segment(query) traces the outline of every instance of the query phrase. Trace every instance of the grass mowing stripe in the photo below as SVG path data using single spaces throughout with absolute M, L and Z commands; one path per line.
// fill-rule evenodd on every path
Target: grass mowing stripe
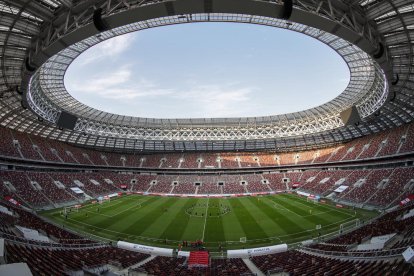
M 165 238 L 173 240 L 181 240 L 183 236 L 184 232 L 187 227 L 188 223 L 191 217 L 184 212 L 194 204 L 194 200 L 192 199 L 187 199 L 187 200 L 184 205 L 181 209 L 164 229 L 163 233 L 159 236 L 162 238 Z
M 202 238 L 203 229 L 205 225 L 205 238 L 207 249 L 216 250 L 219 242 L 226 241 L 225 249 L 233 249 L 263 246 L 282 241 L 292 243 L 316 237 L 321 232 L 323 234 L 338 230 L 341 223 L 355 219 L 355 210 L 361 219 L 375 215 L 373 211 L 338 209 L 331 205 L 315 204 L 297 196 L 283 194 L 272 196 L 260 197 L 222 198 L 218 199 L 214 198 L 174 198 L 134 195 L 118 198 L 102 205 L 88 204 L 78 212 L 71 212 L 67 221 L 61 214 L 62 208 L 41 212 L 42 215 L 49 217 L 59 223 L 76 230 L 86 232 L 113 240 L 117 239 L 157 246 L 177 246 L 175 242 L 164 243 L 163 237 L 177 241 L 186 240 L 190 241 Z M 230 207 L 230 212 L 218 217 L 213 214 L 220 214 L 220 204 Z M 198 217 L 193 212 L 191 217 L 185 211 L 190 207 L 197 206 Z M 322 224 L 321 231 L 315 229 L 315 225 L 319 224 L 321 220 L 327 220 L 328 224 Z M 244 243 L 239 242 L 241 237 L 247 237 L 248 241 Z M 206 214 L 206 205 L 208 201 L 207 217 L 200 214 Z M 99 213 L 94 212 L 98 205 L 100 209 Z M 138 202 L 142 202 L 140 208 L 136 207 Z M 312 208 L 312 214 L 308 213 Z
M 276 223 L 279 230 L 279 235 L 284 233 L 285 234 L 291 233 L 295 229 L 299 229 L 299 231 L 305 230 L 306 229 L 296 223 L 294 219 L 291 219 L 291 216 L 289 216 L 283 213 L 279 210 L 275 208 L 274 209 L 273 203 L 274 202 L 269 199 L 270 198 L 264 197 L 258 201 L 253 198 L 249 199 L 252 200 L 250 201 L 257 202 L 258 207 L 266 214 L 268 218 Z
M 243 229 L 246 234 L 247 239 L 255 239 L 260 238 L 267 237 L 267 235 L 248 210 L 241 204 L 240 199 L 236 198 L 229 201 L 232 209 L 235 214 L 237 217 Z
M 322 204 L 317 204 L 309 202 L 300 197 L 286 194 L 281 197 L 296 201 L 296 203 L 306 206 L 316 206 L 316 208 L 332 210 L 334 212 L 341 213 L 347 215 L 353 215 L 353 211 L 344 209 L 341 210 L 333 206 L 326 205 Z
M 163 213 L 164 209 L 167 204 L 170 204 L 175 200 L 171 198 L 167 199 L 168 198 L 160 198 L 154 197 L 155 201 L 151 202 L 150 204 L 146 205 L 145 211 L 141 212 L 134 213 L 130 213 L 126 216 L 116 223 L 118 231 L 127 233 L 133 235 L 139 236 L 155 219 L 157 217 Z
M 205 238 L 204 240 L 211 243 L 218 242 L 225 242 L 226 238 L 225 237 L 222 219 L 228 215 L 220 216 L 215 216 L 214 212 L 217 212 L 217 208 L 213 207 L 214 206 L 220 206 L 220 200 L 218 199 L 212 198 L 214 199 L 210 199 L 209 206 L 209 210 L 208 212 L 209 218 L 207 226 L 207 230 L 205 234 Z M 213 217 L 209 217 L 211 213 L 213 213 Z
M 226 205 L 230 208 L 230 212 L 223 217 L 222 222 L 223 229 L 226 240 L 227 241 L 239 242 L 241 237 L 246 237 L 246 233 L 244 231 L 242 226 L 241 226 L 240 222 L 231 206 L 230 202 L 235 199 L 229 198 L 231 199 L 221 199 L 219 200 L 220 204 Z
M 180 230 L 179 228 L 163 236 L 164 231 L 173 220 L 179 215 L 184 213 L 183 208 L 190 199 L 177 200 L 167 207 L 161 216 L 154 218 L 153 223 L 145 229 L 145 231 L 140 235 L 151 237 L 163 239 L 167 238 L 168 239 L 174 240 L 177 239 L 171 236 L 174 235 L 174 232 L 179 232 L 180 236 L 183 229 Z
M 332 223 L 332 220 L 326 219 L 322 217 L 316 217 L 312 215 L 309 211 L 310 210 L 313 212 L 312 208 L 308 209 L 305 210 L 304 207 L 299 207 L 292 204 L 290 200 L 289 202 L 284 199 L 283 200 L 283 206 L 294 211 L 294 212 L 299 214 L 299 213 L 303 214 L 301 219 L 303 219 L 309 222 L 314 225 L 321 224 L 328 224 Z
M 115 217 L 107 218 L 107 217 L 94 224 L 96 226 L 102 228 L 107 228 L 119 231 L 120 227 L 120 226 L 124 224 L 122 222 L 132 218 L 132 219 L 136 217 L 136 213 L 134 212 L 126 212 L 119 214 Z M 151 197 L 153 198 L 149 198 L 143 202 L 142 202 L 141 206 L 147 206 L 153 203 L 153 202 L 157 202 L 159 199 L 155 197 Z M 89 219 L 87 218 L 83 218 L 83 221 L 87 221 Z M 142 198 L 136 198 L 135 200 L 137 201 Z M 129 208 L 128 206 L 125 207 Z M 122 228 L 121 231 L 119 232 L 122 232 Z M 105 211 L 102 212 L 105 213 Z
M 184 232 L 182 236 L 182 239 L 190 241 L 192 241 L 201 239 L 203 228 L 204 217 L 192 216 L 191 216 L 186 228 L 185 227 Z M 199 206 L 206 203 L 208 201 L 204 198 L 194 198 L 193 201 L 193 205 L 195 206 Z
M 300 204 L 305 207 L 307 206 L 316 210 L 320 210 L 323 212 L 313 212 L 312 215 L 313 217 L 318 219 L 319 221 L 324 219 L 330 221 L 331 223 L 329 223 L 332 228 L 332 224 L 333 221 L 337 221 L 342 222 L 345 220 L 350 220 L 355 217 L 355 211 L 348 210 L 344 210 L 342 211 L 333 206 L 308 202 L 299 197 L 289 197 L 289 202 L 295 201 L 295 203 Z
M 246 209 L 250 212 L 257 223 L 263 230 L 266 234 L 266 236 L 261 238 L 265 238 L 274 236 L 280 234 L 280 229 L 278 229 L 278 224 L 273 221 L 273 220 L 269 218 L 265 212 L 254 203 L 258 202 L 256 198 L 256 202 L 252 202 L 250 197 L 246 197 L 245 199 L 241 201 L 241 202 Z
M 208 211 L 208 207 L 210 206 L 208 206 L 210 198 L 209 199 L 208 197 L 205 211 L 205 215 L 204 224 L 203 231 L 201 240 L 204 241 L 205 232 L 207 221 L 208 213 L 207 215 Z

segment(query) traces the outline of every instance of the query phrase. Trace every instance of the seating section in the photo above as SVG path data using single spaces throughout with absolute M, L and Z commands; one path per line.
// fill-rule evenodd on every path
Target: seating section
M 73 200 L 77 199 L 70 195 L 70 192 L 64 188 L 58 188 L 51 176 L 49 174 L 40 172 L 26 172 L 26 174 L 29 180 L 38 183 L 38 185 L 42 188 L 41 192 L 49 198 L 49 199 L 55 203 L 67 202 Z
M 224 182 L 223 189 L 223 193 L 226 194 L 232 194 L 245 193 L 246 191 L 243 185 L 240 184 L 241 178 L 241 176 L 237 175 L 221 175 L 218 180 L 220 183 L 220 181 Z
M 350 187 L 343 192 L 334 195 L 338 199 L 355 203 L 380 207 L 384 207 L 396 205 L 409 195 L 414 193 L 414 167 L 409 167 L 398 168 L 363 170 L 312 170 L 301 172 L 282 173 L 215 175 L 180 174 L 166 175 L 134 174 L 124 174 L 107 171 L 82 173 L 78 172 L 65 173 L 61 172 L 9 171 L 0 171 L 0 195 L 13 197 L 17 200 L 32 207 L 37 207 L 79 200 L 84 198 L 84 194 L 76 194 L 70 188 L 79 188 L 87 195 L 95 197 L 121 192 L 121 185 L 126 185 L 129 191 L 138 192 L 206 195 L 211 194 L 233 194 L 256 193 L 291 190 L 293 186 L 309 193 L 324 196 L 331 195 L 340 184 Z
M 0 173 L 0 198 L 11 196 L 24 206 L 19 207 L 3 200 L 1 204 L 12 211 L 14 215 L 0 213 L 0 234 L 6 241 L 7 258 L 9 263 L 26 262 L 35 275 L 76 275 L 79 271 L 108 264 L 126 268 L 136 264 L 151 256 L 123 250 L 87 238 L 45 221 L 29 210 L 49 206 L 59 206 L 64 203 L 81 203 L 85 195 L 74 193 L 70 188 L 79 188 L 92 198 L 122 191 L 120 186 L 126 184 L 128 191 L 135 192 L 211 195 L 216 194 L 235 194 L 283 191 L 295 188 L 313 194 L 332 197 L 341 201 L 387 209 L 398 204 L 401 200 L 414 193 L 414 168 L 411 163 L 405 161 L 404 166 L 383 165 L 372 168 L 359 166 L 368 160 L 388 162 L 390 157 L 414 152 L 414 123 L 395 129 L 325 148 L 292 152 L 251 152 L 126 154 L 103 152 L 82 148 L 0 127 L 0 156 L 4 159 L 17 160 L 23 164 L 15 167 L 2 166 Z M 264 273 L 284 273 L 295 275 L 414 275 L 414 268 L 400 258 L 366 259 L 367 254 L 373 256 L 385 256 L 391 252 L 399 254 L 407 247 L 414 245 L 414 217 L 401 219 L 414 205 L 409 205 L 384 214 L 381 217 L 351 232 L 340 235 L 327 241 L 287 252 L 250 258 L 252 262 Z M 189 268 L 187 258 L 156 257 L 133 270 L 156 275 L 245 275 L 252 273 L 242 259 L 210 259 L 210 266 L 206 268 Z M 373 237 L 393 233 L 397 234 L 382 250 L 366 251 L 355 251 L 356 246 Z M 16 229 L 17 225 L 37 230 L 49 238 L 50 242 L 31 241 L 25 239 Z M 67 172 L 62 170 L 63 164 L 75 164 L 81 168 Z M 358 166 L 343 168 L 337 165 L 350 160 Z M 199 169 L 196 173 L 187 171 L 174 173 L 175 169 Z M 340 185 L 350 186 L 341 193 L 334 191 Z M 125 167 L 142 168 L 139 173 L 124 169 Z M 336 258 L 326 251 L 343 254 L 342 258 Z M 230 171 L 210 170 L 214 168 L 234 169 Z M 346 259 L 348 253 L 360 259 Z M 304 167 L 311 164 L 319 165 L 310 169 Z M 25 169 L 22 160 L 31 165 Z
M 394 233 L 401 234 L 411 230 L 414 222 L 414 217 L 408 218 L 404 220 L 399 220 L 401 215 L 407 212 L 407 210 L 413 208 L 412 206 L 406 206 L 408 207 L 398 209 L 398 210 L 388 213 L 373 222 L 344 235 L 340 236 L 329 241 L 330 244 L 339 244 L 343 245 L 360 244 L 364 240 L 368 238 Z
M 30 204 L 36 206 L 50 205 L 51 203 L 48 199 L 44 194 L 42 190 L 40 190 L 34 185 L 30 181 L 25 172 L 17 171 L 0 171 L 0 180 L 4 186 L 7 183 L 10 190 L 6 194 L 14 197 L 21 202 Z
M 17 225 L 32 229 L 38 230 L 43 234 L 49 237 L 50 240 L 55 243 L 66 244 L 92 244 L 97 243 L 85 238 L 67 231 L 43 220 L 33 213 L 30 212 L 8 202 L 4 201 L 0 201 L 1 205 L 5 206 L 14 213 L 15 217 L 8 216 L 8 226 L 13 227 Z M 16 235 L 16 231 L 13 231 L 7 234 L 14 236 L 18 238 L 20 236 Z M 25 241 L 22 237 L 20 238 Z
M 195 186 L 194 182 L 200 182 L 198 176 L 190 175 L 179 175 L 177 178 L 179 185 L 176 185 L 174 188 L 173 193 L 178 194 L 195 194 L 196 190 L 196 186 Z
M 221 186 L 220 188 L 218 185 L 218 177 L 217 177 L 214 175 L 208 175 L 204 176 L 201 176 L 199 179 L 202 184 L 199 188 L 198 190 L 198 194 L 222 194 Z
M 403 199 L 409 194 L 412 194 L 407 185 L 410 181 L 414 181 L 414 168 L 410 167 L 406 168 L 398 168 L 394 169 L 388 179 L 388 182 L 381 186 L 373 196 L 369 199 L 368 204 L 379 206 L 386 206 L 393 203 L 397 203 Z
M 390 176 L 392 169 L 379 169 L 375 170 L 370 170 L 366 177 L 365 177 L 361 183 L 355 182 L 351 188 L 351 186 L 347 189 L 353 189 L 341 197 L 342 199 L 346 199 L 353 202 L 359 203 L 363 203 L 367 201 L 378 191 L 377 187 L 383 180 Z
M 150 275 L 171 276 L 184 275 L 211 275 L 236 276 L 245 274 L 246 275 L 252 275 L 249 269 L 241 259 L 211 259 L 210 266 L 207 268 L 188 268 L 186 258 L 177 258 L 161 257 L 157 257 L 135 270 L 137 271 L 147 273 Z
M 138 253 L 107 246 L 103 247 L 84 249 L 65 249 L 45 248 L 7 243 L 6 246 L 8 263 L 26 262 L 34 275 L 71 275 L 70 272 L 82 271 L 84 269 L 110 264 L 125 268 L 137 263 L 149 257 L 147 254 Z
M 261 175 L 255 174 L 246 174 L 242 175 L 242 181 L 246 181 L 247 183 L 246 187 L 247 191 L 251 193 L 262 192 L 267 192 L 271 191 L 268 185 L 261 183 L 262 179 Z
M 107 153 L 98 152 L 93 150 L 77 148 L 57 141 L 49 140 L 0 127 L 0 137 L 3 146 L 0 150 L 0 155 L 33 160 L 61 163 L 77 163 L 87 165 L 126 167 L 167 168 L 225 168 L 249 168 L 271 166 L 299 165 L 348 161 L 390 156 L 401 153 L 414 152 L 414 136 L 413 132 L 414 124 L 408 124 L 396 129 L 369 136 L 363 137 L 335 147 L 297 152 L 279 153 L 225 153 L 207 153 L 199 154 L 195 153 L 173 154 L 133 155 L 129 154 Z
M 370 275 L 412 275 L 414 272 L 414 267 L 410 264 L 405 263 L 404 260 L 399 259 L 399 260 L 372 261 L 360 260 L 343 260 L 335 259 L 323 256 L 316 256 L 297 251 L 289 251 L 283 253 L 254 257 L 251 259 L 258 268 L 265 273 L 289 273 L 289 275 Z
M 160 176 L 156 177 L 157 184 L 150 188 L 149 192 L 158 193 L 170 193 L 173 187 L 172 185 L 173 181 L 176 181 L 177 177 L 178 176 Z
M 18 216 L 13 216 L 0 213 L 0 233 L 7 234 L 4 229 L 19 225 L 41 231 L 57 242 L 68 245 L 72 244 L 89 245 L 85 247 L 57 247 L 52 244 L 30 243 L 21 238 L 14 241 L 6 240 L 6 251 L 8 263 L 26 262 L 35 275 L 61 275 L 74 273 L 84 270 L 109 264 L 124 268 L 134 265 L 150 257 L 149 255 L 124 250 L 101 244 L 91 244 L 93 242 L 59 228 L 44 221 L 35 215 L 3 200 L 1 204 Z M 386 273 L 390 275 L 413 275 L 414 267 L 406 263 L 400 258 L 385 259 L 378 261 L 374 259 L 364 259 L 361 254 L 359 260 L 345 259 L 336 259 L 322 252 L 315 256 L 303 246 L 302 251 L 289 251 L 282 253 L 253 257 L 249 259 L 264 273 L 288 273 L 292 275 L 376 275 Z M 351 246 L 371 237 L 392 233 L 396 233 L 402 238 L 390 248 L 399 250 L 400 254 L 405 247 L 413 244 L 414 238 L 414 216 L 401 221 L 401 217 L 413 208 L 413 204 L 409 204 L 384 215 L 375 221 L 354 231 L 336 238 L 324 243 L 311 246 L 311 248 L 325 251 L 350 252 Z M 210 267 L 198 268 L 189 268 L 187 258 L 161 257 L 156 257 L 133 270 L 154 275 L 249 275 L 251 272 L 242 259 L 210 259 Z M 374 252 L 375 256 L 381 255 L 386 256 L 381 252 Z

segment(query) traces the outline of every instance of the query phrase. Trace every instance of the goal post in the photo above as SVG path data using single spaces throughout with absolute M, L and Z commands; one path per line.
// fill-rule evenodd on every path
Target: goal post
M 76 205 L 74 206 L 64 207 L 63 214 L 64 215 L 66 215 L 72 212 L 79 212 L 79 210 L 81 206 L 80 205 Z
M 315 195 L 317 196 L 313 195 L 309 195 L 307 198 L 307 202 L 311 202 L 315 204 L 319 203 L 320 197 L 321 196 Z
M 355 228 L 359 226 L 360 226 L 361 222 L 360 219 L 356 219 L 340 224 L 340 233 L 342 233 L 347 230 Z
M 98 199 L 98 203 L 101 204 L 103 204 L 105 202 L 110 202 L 111 200 L 109 196 L 101 196 L 96 199 Z

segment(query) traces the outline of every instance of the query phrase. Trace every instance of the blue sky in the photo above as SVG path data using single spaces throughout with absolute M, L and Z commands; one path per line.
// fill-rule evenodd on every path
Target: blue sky
M 98 109 L 118 114 L 152 118 L 231 117 L 262 116 L 293 112 L 317 106 L 334 98 L 346 88 L 349 80 L 349 71 L 344 61 L 329 47 L 314 39 L 298 33 L 271 27 L 232 23 L 195 23 L 154 28 L 117 37 L 99 44 L 86 51 L 71 64 L 65 76 L 65 84 L 69 93 L 83 103 Z

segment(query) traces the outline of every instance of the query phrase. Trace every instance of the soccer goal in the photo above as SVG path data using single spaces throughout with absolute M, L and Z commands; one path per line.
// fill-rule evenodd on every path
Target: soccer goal
M 307 197 L 307 202 L 310 202 L 315 204 L 319 203 L 320 197 L 318 196 L 314 197 Z
M 356 227 L 360 226 L 361 222 L 360 223 L 360 219 L 356 219 L 352 220 L 348 222 L 346 222 L 340 225 L 340 233 L 342 233 L 347 230 L 356 228 Z
M 109 202 L 111 201 L 109 196 L 103 196 L 105 197 L 100 196 L 102 197 L 98 197 L 98 202 L 99 204 L 103 204 L 105 202 Z
M 81 205 L 73 205 L 75 206 L 65 207 L 63 211 L 63 215 L 66 215 L 72 212 L 79 212 L 79 210 L 81 207 Z

